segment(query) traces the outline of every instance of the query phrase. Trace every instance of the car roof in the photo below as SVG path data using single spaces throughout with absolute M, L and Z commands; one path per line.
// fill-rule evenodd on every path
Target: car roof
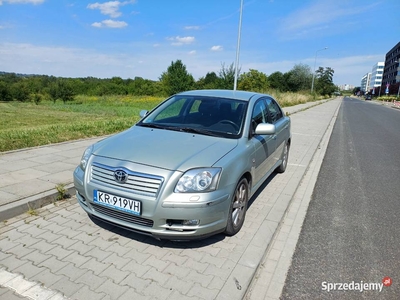
M 234 99 L 246 101 L 249 101 L 252 97 L 257 96 L 257 98 L 264 96 L 268 96 L 272 98 L 274 97 L 270 96 L 270 95 L 253 92 L 244 91 L 224 90 L 219 90 L 213 89 L 215 90 L 208 89 L 210 90 L 194 90 L 190 91 L 182 92 L 176 95 L 184 95 L 203 96 L 207 96 L 218 97 Z

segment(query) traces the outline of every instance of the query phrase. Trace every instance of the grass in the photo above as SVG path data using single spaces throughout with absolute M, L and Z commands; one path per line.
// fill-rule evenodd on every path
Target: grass
M 105 135 L 125 130 L 139 120 L 139 114 L 140 110 L 145 109 L 149 110 L 159 103 L 163 99 L 154 97 L 147 97 L 143 98 L 115 96 L 116 97 L 90 97 L 78 96 L 75 100 L 66 104 L 60 102 L 52 103 L 54 102 L 45 101 L 40 104 L 15 102 L 0 103 L 0 152 L 25 148 L 78 139 Z
M 130 127 L 139 120 L 139 112 L 143 109 L 150 110 L 164 99 L 157 97 L 111 96 L 99 97 L 91 96 L 76 96 L 74 101 L 64 103 L 60 101 L 55 102 L 43 101 L 38 105 L 32 102 L 24 103 L 14 101 L 0 103 L 0 152 L 26 148 L 67 141 L 110 134 L 122 131 Z M 310 94 L 281 93 L 268 91 L 271 95 L 275 97 L 282 106 L 290 106 L 321 99 L 314 99 Z
M 295 105 L 321 100 L 326 98 L 328 97 L 320 96 L 316 97 L 308 93 L 296 93 L 288 92 L 282 93 L 278 91 L 271 91 L 269 94 L 273 96 L 279 103 L 282 107 L 294 106 Z

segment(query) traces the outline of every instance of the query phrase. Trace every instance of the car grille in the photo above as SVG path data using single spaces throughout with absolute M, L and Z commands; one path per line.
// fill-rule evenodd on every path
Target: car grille
M 104 165 L 97 163 L 93 163 L 91 169 L 91 180 L 94 181 L 120 187 L 128 190 L 131 192 L 142 195 L 157 197 L 160 188 L 163 181 L 162 177 L 153 175 L 134 172 L 129 170 L 125 168 L 117 168 Z M 128 177 L 127 181 L 124 183 L 118 183 L 114 177 L 114 172 L 117 170 L 123 170 L 127 173 Z
M 91 203 L 92 208 L 97 212 L 110 217 L 116 219 L 134 224 L 148 227 L 152 227 L 153 225 L 153 221 L 151 220 L 136 216 L 120 211 L 115 210 L 104 206 L 93 203 Z

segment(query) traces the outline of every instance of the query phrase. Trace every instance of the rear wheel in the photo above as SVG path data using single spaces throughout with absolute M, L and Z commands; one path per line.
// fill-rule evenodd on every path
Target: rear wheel
M 226 235 L 232 236 L 239 232 L 244 222 L 247 209 L 249 193 L 249 189 L 248 184 L 246 178 L 242 178 L 237 185 L 235 190 L 235 194 L 233 195 L 233 199 L 230 206 L 227 226 L 225 230 Z
M 281 164 L 276 170 L 277 173 L 284 173 L 286 169 L 288 160 L 289 150 L 289 145 L 286 141 L 281 157 L 282 164 L 281 162 Z

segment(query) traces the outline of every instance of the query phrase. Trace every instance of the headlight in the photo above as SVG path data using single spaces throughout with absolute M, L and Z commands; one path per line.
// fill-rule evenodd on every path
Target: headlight
M 83 169 L 81 170 L 85 170 L 87 165 L 87 163 L 93 151 L 93 145 L 92 145 L 88 147 L 84 152 L 81 159 L 80 166 Z
M 179 193 L 207 192 L 212 191 L 216 189 L 219 177 L 221 170 L 220 168 L 202 168 L 200 169 L 193 169 L 186 172 L 179 180 L 175 188 L 174 192 Z

